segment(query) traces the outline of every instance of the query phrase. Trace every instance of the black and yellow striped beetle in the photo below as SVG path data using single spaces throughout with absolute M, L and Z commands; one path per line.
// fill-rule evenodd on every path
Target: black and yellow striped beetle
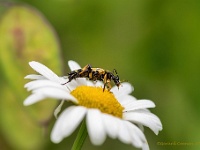
M 68 74 L 68 80 L 69 78 L 68 82 L 64 83 L 63 85 L 64 85 L 70 82 L 74 79 L 79 78 L 88 78 L 90 80 L 95 81 L 100 80 L 98 81 L 103 81 L 104 85 L 103 90 L 104 92 L 105 88 L 106 86 L 109 92 L 111 88 L 111 80 L 113 80 L 118 89 L 121 84 L 120 79 L 119 81 L 119 77 L 116 70 L 114 68 L 113 73 L 107 70 L 105 70 L 101 68 L 92 68 L 91 65 L 87 64 L 86 66 L 81 69 L 76 70 L 72 71 L 69 73 Z M 113 74 L 115 73 L 116 75 Z

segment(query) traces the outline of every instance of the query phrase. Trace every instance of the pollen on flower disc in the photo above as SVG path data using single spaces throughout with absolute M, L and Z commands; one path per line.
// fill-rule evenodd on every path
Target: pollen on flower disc
M 80 105 L 89 108 L 94 108 L 98 109 L 102 112 L 105 113 L 110 114 L 117 117 L 122 118 L 122 113 L 124 108 L 122 106 L 117 100 L 114 95 L 114 94 L 107 90 L 102 91 L 104 90 L 100 87 L 84 86 L 80 86 L 71 92 L 71 93 L 73 96 L 77 98 L 79 106 Z

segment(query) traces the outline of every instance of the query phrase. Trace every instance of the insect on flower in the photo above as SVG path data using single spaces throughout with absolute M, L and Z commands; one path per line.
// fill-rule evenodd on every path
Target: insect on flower
M 64 85 L 70 82 L 74 79 L 79 78 L 88 78 L 90 80 L 95 81 L 100 80 L 98 81 L 103 81 L 104 85 L 103 90 L 104 92 L 105 88 L 106 86 L 109 92 L 111 88 L 111 80 L 113 80 L 118 89 L 121 84 L 120 79 L 119 81 L 119 77 L 116 70 L 114 68 L 113 73 L 107 70 L 105 70 L 101 68 L 92 68 L 91 65 L 87 64 L 86 66 L 81 69 L 76 70 L 72 71 L 69 73 L 68 74 L 68 80 L 69 78 L 68 82 L 64 83 L 63 85 Z M 114 75 L 115 74 L 117 75 Z

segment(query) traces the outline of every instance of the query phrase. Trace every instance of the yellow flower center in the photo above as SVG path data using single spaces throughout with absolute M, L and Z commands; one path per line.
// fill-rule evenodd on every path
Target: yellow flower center
M 124 108 L 123 107 L 117 100 L 112 93 L 105 89 L 103 93 L 103 89 L 101 87 L 83 86 L 79 86 L 74 90 L 70 93 L 76 98 L 77 98 L 79 106 L 80 105 L 89 108 L 96 108 L 100 110 L 101 112 L 113 115 L 117 117 L 122 118 L 122 112 Z

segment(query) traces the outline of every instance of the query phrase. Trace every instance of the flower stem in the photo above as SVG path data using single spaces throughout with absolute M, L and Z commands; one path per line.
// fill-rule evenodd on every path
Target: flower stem
M 77 136 L 75 140 L 71 150 L 81 150 L 81 149 L 86 138 L 88 134 L 87 131 L 86 127 L 86 123 L 85 119 L 84 119 L 81 125 Z

